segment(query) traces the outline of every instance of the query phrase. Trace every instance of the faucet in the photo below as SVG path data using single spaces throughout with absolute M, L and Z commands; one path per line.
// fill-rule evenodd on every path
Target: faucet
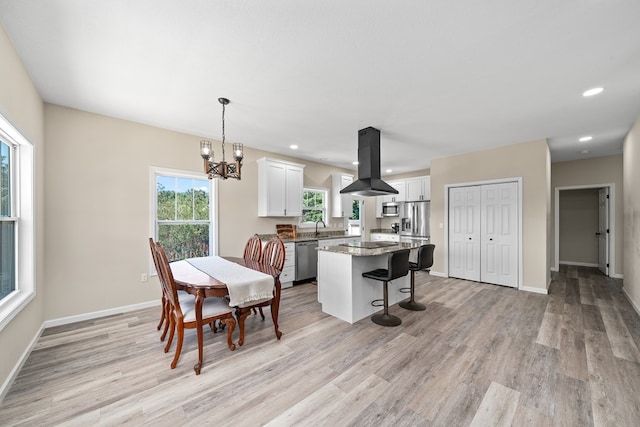
M 320 233 L 318 231 L 318 223 L 322 223 L 325 228 L 326 228 L 326 225 L 323 220 L 318 220 L 316 223 L 316 227 L 315 236 L 318 237 Z

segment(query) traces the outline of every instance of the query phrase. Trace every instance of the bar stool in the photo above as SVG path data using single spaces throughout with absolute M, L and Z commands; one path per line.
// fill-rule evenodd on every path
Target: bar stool
M 371 320 L 375 323 L 384 326 L 399 326 L 402 322 L 400 318 L 388 313 L 388 282 L 397 278 L 402 277 L 407 275 L 409 271 L 409 249 L 404 249 L 393 253 L 388 256 L 388 269 L 378 269 L 362 273 L 363 278 L 364 277 L 383 282 L 383 299 L 379 300 L 375 300 L 371 302 L 371 306 L 384 306 L 384 312 L 372 315 Z M 384 303 L 380 304 L 381 300 Z
M 410 293 L 410 300 L 400 302 L 399 305 L 403 308 L 414 311 L 421 311 L 426 309 L 426 306 L 415 301 L 415 272 L 417 271 L 426 270 L 428 273 L 433 264 L 433 256 L 435 245 L 431 244 L 427 244 L 419 247 L 417 257 L 416 263 L 409 262 L 409 269 L 411 272 L 411 283 L 410 288 L 401 288 L 399 292 Z

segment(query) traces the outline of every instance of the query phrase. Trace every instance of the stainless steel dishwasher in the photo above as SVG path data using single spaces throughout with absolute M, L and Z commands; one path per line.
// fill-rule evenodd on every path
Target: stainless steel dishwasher
M 317 253 L 318 241 L 316 240 L 309 241 L 297 242 L 295 246 L 295 258 L 296 256 L 295 267 L 296 271 L 295 276 L 295 281 L 301 281 L 315 278 L 317 273 Z

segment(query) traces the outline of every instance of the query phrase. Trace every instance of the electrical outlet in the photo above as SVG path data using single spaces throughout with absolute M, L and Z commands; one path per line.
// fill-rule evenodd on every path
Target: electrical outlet
M 148 274 L 146 273 L 142 273 L 141 276 L 141 282 L 147 282 L 148 280 Z

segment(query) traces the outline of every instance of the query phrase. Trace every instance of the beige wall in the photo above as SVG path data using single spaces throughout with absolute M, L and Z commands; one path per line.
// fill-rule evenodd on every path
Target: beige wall
M 551 188 L 554 195 L 551 202 L 552 212 L 555 212 L 555 190 L 559 187 L 598 186 L 604 184 L 615 184 L 615 255 L 614 274 L 619 275 L 623 272 L 623 258 L 622 254 L 624 241 L 623 210 L 623 159 L 621 155 L 614 156 L 563 162 L 553 163 L 551 167 Z M 550 260 L 551 266 L 555 269 L 555 247 L 553 243 L 551 247 Z M 555 219 L 550 222 L 551 228 L 550 241 L 555 243 Z
M 550 162 L 548 145 L 544 139 L 504 147 L 432 160 L 431 165 L 431 240 L 436 246 L 433 271 L 447 274 L 445 267 L 445 230 L 439 226 L 445 223 L 445 186 L 449 184 L 465 183 L 516 177 L 522 177 L 523 187 L 522 203 L 523 207 L 523 282 L 521 286 L 538 289 L 542 291 L 546 290 L 549 281 L 548 254 L 547 240 L 549 213 Z
M 637 185 L 640 181 L 640 117 L 635 123 L 624 142 L 623 149 L 623 155 L 624 159 L 623 170 L 624 191 L 623 195 L 624 215 L 624 233 L 626 237 L 624 241 L 624 289 L 634 304 L 636 309 L 640 311 L 640 185 Z
M 0 386 L 5 382 L 23 353 L 38 331 L 43 321 L 43 303 L 45 299 L 44 248 L 43 232 L 44 228 L 43 184 L 44 154 L 43 103 L 2 27 L 0 27 L 0 56 L 2 63 L 0 67 L 0 113 L 35 146 L 36 176 L 35 200 L 36 209 L 36 297 L 8 324 L 0 332 Z
M 559 195 L 559 259 L 561 263 L 598 264 L 598 239 L 596 234 L 599 224 L 599 189 L 562 190 Z
M 46 249 L 47 258 L 48 296 L 45 309 L 45 319 L 53 319 L 149 301 L 159 298 L 159 286 L 154 276 L 145 284 L 140 281 L 141 273 L 149 271 L 149 253 L 147 240 L 150 234 L 150 166 L 201 172 L 202 162 L 199 153 L 199 137 L 48 104 L 44 107 L 48 153 L 46 173 L 47 242 Z M 245 146 L 245 156 L 242 181 L 230 180 L 218 182 L 219 255 L 240 256 L 247 238 L 254 233 L 275 233 L 275 224 L 296 222 L 293 218 L 257 218 L 257 159 L 264 156 L 280 158 L 285 157 L 249 148 Z M 306 164 L 304 175 L 305 185 L 331 189 L 330 173 L 344 170 L 293 158 L 284 159 Z M 331 219 L 335 223 L 342 224 L 342 220 Z

